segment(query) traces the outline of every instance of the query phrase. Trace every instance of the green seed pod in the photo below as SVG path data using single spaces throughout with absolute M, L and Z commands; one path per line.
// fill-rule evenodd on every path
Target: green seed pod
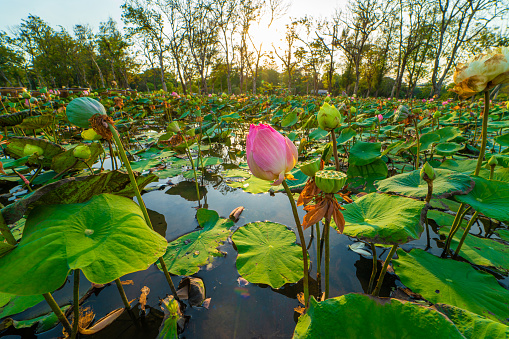
M 82 128 L 91 128 L 89 120 L 93 115 L 97 114 L 106 115 L 106 111 L 103 105 L 98 101 L 94 99 L 87 97 L 80 97 L 72 100 L 67 106 L 66 110 L 66 114 L 68 119 L 72 124 Z
M 170 131 L 174 133 L 178 133 L 180 130 L 180 129 L 179 125 L 177 121 L 172 121 L 174 122 L 169 123 L 167 127 L 167 131 Z
M 325 102 L 324 102 L 319 111 L 317 117 L 318 123 L 321 129 L 328 131 L 336 128 L 340 126 L 342 119 L 342 117 L 338 110 L 332 105 L 332 106 Z
M 494 166 L 498 165 L 498 161 L 495 156 L 493 156 L 489 159 L 488 164 L 490 166 Z
M 91 156 L 91 152 L 90 148 L 86 145 L 78 145 L 73 151 L 73 155 L 77 158 L 83 159 L 85 160 L 90 158 Z
M 340 191 L 346 183 L 347 179 L 347 175 L 341 172 L 332 170 L 322 170 L 315 173 L 315 183 L 319 189 L 326 193 L 336 193 Z
M 308 160 L 300 164 L 300 170 L 306 175 L 310 177 L 314 177 L 316 172 L 320 170 L 320 166 L 321 160 L 320 158 L 316 158 L 314 159 Z
M 24 150 L 24 156 L 30 156 L 34 154 L 35 153 L 40 156 L 43 155 L 44 151 L 41 147 L 34 145 L 30 144 L 26 144 L 24 147 L 23 152 Z
M 427 178 L 433 180 L 435 179 L 435 172 L 433 167 L 427 162 L 426 162 L 421 169 L 420 173 L 420 177 L 424 180 L 425 176 L 424 176 L 426 173 Z

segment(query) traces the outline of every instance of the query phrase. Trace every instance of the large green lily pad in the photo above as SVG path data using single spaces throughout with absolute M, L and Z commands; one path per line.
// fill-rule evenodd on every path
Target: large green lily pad
M 456 160 L 450 159 L 446 159 L 439 167 L 439 168 L 444 169 L 446 169 L 467 174 L 468 174 L 472 173 L 475 169 L 477 164 L 477 160 L 473 159 Z
M 440 141 L 439 139 L 438 143 L 442 143 L 450 141 L 454 139 L 462 134 L 461 130 L 457 127 L 449 126 L 450 127 L 445 127 L 435 131 L 434 133 L 438 134 L 440 137 Z
M 414 170 L 414 171 L 393 176 L 384 180 L 378 181 L 375 184 L 379 191 L 395 193 L 410 197 L 419 198 L 426 198 L 428 191 L 428 185 L 420 176 L 420 170 Z M 432 196 L 436 198 L 444 198 L 454 194 L 465 194 L 472 190 L 474 183 L 468 175 L 444 169 L 435 169 L 435 173 L 436 177 L 433 182 L 433 192 Z
M 312 296 L 309 308 L 306 313 L 300 317 L 294 332 L 293 339 L 316 338 L 345 338 L 352 339 L 371 338 L 376 339 L 399 338 L 464 338 L 451 321 L 433 308 L 395 299 L 375 297 L 352 293 L 318 302 Z
M 301 247 L 295 243 L 296 238 L 295 233 L 290 230 L 284 225 L 272 222 L 252 222 L 240 228 L 233 234 L 232 239 L 237 249 L 238 253 L 236 264 L 239 274 L 251 283 L 260 283 L 269 285 L 274 288 L 279 288 L 287 283 L 294 283 L 303 278 L 303 259 Z
M 17 296 L 12 294 L 4 293 L 0 293 L 0 319 L 22 312 L 27 309 L 36 305 L 45 299 L 42 295 L 21 296 Z
M 205 209 L 199 209 L 197 213 L 198 222 L 201 228 L 188 234 L 182 236 L 168 244 L 166 252 L 163 257 L 169 271 L 174 274 L 179 275 L 191 275 L 197 273 L 201 267 L 209 263 L 216 257 L 224 255 L 216 248 L 230 236 L 230 228 L 234 225 L 231 220 L 220 218 L 217 212 Z
M 500 323 L 479 315 L 457 307 L 445 304 L 439 304 L 434 305 L 436 309 L 447 316 L 455 325 L 458 330 L 468 339 L 484 339 L 507 338 L 509 337 L 509 327 Z
M 474 189 L 466 195 L 461 196 L 457 196 L 454 198 L 460 202 L 468 204 L 477 211 L 488 217 L 505 222 L 509 222 L 509 183 L 487 179 L 475 176 L 471 176 L 475 183 Z
M 105 284 L 126 274 L 145 269 L 164 253 L 167 242 L 163 237 L 148 228 L 140 208 L 130 199 L 108 194 L 101 194 L 84 203 L 76 204 L 54 205 L 37 207 L 29 214 L 21 241 L 15 249 L 0 258 L 0 291 L 20 295 L 42 294 L 56 290 L 64 283 L 71 269 L 81 269 L 88 280 L 95 283 Z
M 362 166 L 371 163 L 377 159 L 381 156 L 381 143 L 373 143 L 367 142 L 357 141 L 350 150 L 350 154 L 348 160 L 349 164 L 358 166 Z
M 447 143 L 443 143 L 436 145 L 435 149 L 437 154 L 444 156 L 449 156 L 453 155 L 464 147 L 464 146 L 461 145 L 453 142 L 445 142 Z
M 342 130 L 341 133 L 337 139 L 337 144 L 340 145 L 345 143 L 353 138 L 357 133 L 353 128 L 347 127 Z
M 459 255 L 469 261 L 477 265 L 492 267 L 503 270 L 509 270 L 509 246 L 493 239 L 481 238 L 468 234 L 460 250 Z M 451 249 L 456 250 L 458 244 L 463 234 L 463 230 L 456 233 L 452 240 Z M 450 231 L 450 226 L 448 227 L 442 227 L 439 232 L 446 237 Z
M 444 303 L 462 308 L 505 324 L 509 324 L 509 291 L 501 287 L 493 275 L 473 269 L 470 264 L 449 259 L 442 259 L 420 249 L 415 249 L 408 253 L 402 250 L 397 251 L 399 258 L 393 260 L 394 269 L 402 282 L 414 292 L 420 294 L 426 299 L 433 303 Z
M 34 129 L 32 130 L 44 128 L 48 126 L 53 123 L 54 117 L 51 115 L 41 115 L 37 116 L 27 117 L 19 124 L 15 126 L 22 129 Z
M 343 233 L 349 236 L 375 243 L 394 245 L 398 244 L 402 244 L 419 238 L 423 228 L 420 223 L 422 211 L 425 206 L 424 202 L 402 197 L 383 194 L 371 193 L 364 196 L 350 204 L 344 205 L 346 210 L 342 211 L 346 223 L 345 228 Z

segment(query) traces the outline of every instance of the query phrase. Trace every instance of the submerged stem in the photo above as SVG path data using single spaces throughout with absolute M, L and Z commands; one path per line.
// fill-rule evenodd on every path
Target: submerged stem
M 302 250 L 303 256 L 303 274 L 304 272 L 303 280 L 303 284 L 305 304 L 305 308 L 309 307 L 308 306 L 309 292 L 308 269 L 308 256 L 306 248 L 306 244 L 304 236 L 303 231 L 298 214 L 296 204 L 288 185 L 284 179 L 282 184 L 289 199 L 291 205 L 294 218 L 298 232 Z
M 373 257 L 373 263 L 372 272 L 369 283 L 367 291 L 366 291 L 368 294 L 372 292 L 372 290 L 375 279 L 376 276 L 378 263 L 377 258 L 376 248 L 375 244 L 371 243 L 370 244 L 371 248 Z
M 79 307 L 79 291 L 80 275 L 80 271 L 81 270 L 78 269 L 74 270 L 74 277 L 73 298 L 73 305 L 74 317 L 73 321 L 71 339 L 75 339 L 77 335 L 79 323 L 79 314 L 80 316 Z
M 47 292 L 49 293 L 44 293 L 43 296 L 50 307 L 64 327 L 65 329 L 68 333 L 72 333 L 72 328 L 69 322 L 52 296 L 51 293 Z
M 115 282 L 120 295 L 124 305 L 125 309 L 129 310 L 130 309 L 130 305 L 124 290 L 121 282 L 119 278 L 115 279 Z
M 398 245 L 393 245 L 385 261 L 380 274 L 376 287 L 373 293 L 373 296 L 378 296 L 381 289 L 382 285 L 388 266 L 398 247 Z

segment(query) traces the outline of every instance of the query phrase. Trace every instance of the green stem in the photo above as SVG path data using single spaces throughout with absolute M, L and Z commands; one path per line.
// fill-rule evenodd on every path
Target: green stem
M 31 184 L 40 173 L 42 169 L 42 165 L 39 165 L 39 166 L 36 171 L 32 176 L 29 181 L 30 183 Z
M 316 243 L 317 247 L 316 252 L 317 250 L 317 281 L 319 289 L 320 291 L 321 283 L 321 264 L 320 245 L 321 236 L 320 231 L 320 227 L 319 222 L 314 226 L 316 227 L 317 239 Z
M 119 278 L 118 278 L 114 280 L 116 281 L 115 282 L 120 295 L 124 305 L 125 309 L 130 309 L 130 305 L 124 290 L 121 282 Z
M 306 244 L 304 236 L 303 231 L 298 214 L 296 205 L 292 194 L 285 179 L 282 184 L 289 199 L 291 205 L 294 218 L 298 232 L 302 250 L 303 256 L 303 271 L 304 275 L 303 280 L 303 284 L 305 304 L 305 308 L 309 307 L 308 306 L 309 293 L 308 270 L 308 256 L 306 248 Z
M 418 128 L 417 118 L 414 118 L 414 123 L 416 134 L 417 140 L 416 159 L 415 166 L 415 170 L 417 170 L 420 166 L 420 161 L 419 157 L 420 149 L 420 138 Z
M 192 168 L 195 180 L 195 183 L 198 201 L 202 200 L 201 199 L 199 189 L 199 185 L 197 177 L 197 175 L 193 159 L 185 137 L 184 135 L 184 139 L 186 143 L 186 151 L 190 161 Z
M 333 147 L 333 152 L 335 163 L 336 171 L 339 171 L 340 169 L 339 161 L 338 157 L 337 146 L 337 142 L 334 130 L 334 128 L 331 132 L 332 143 Z
M 169 272 L 165 263 L 162 257 L 160 259 L 159 257 L 159 262 L 167 280 L 170 281 L 172 281 Z M 175 299 L 175 300 L 179 301 L 180 300 L 177 294 L 177 292 L 172 282 L 170 285 L 170 288 Z
M 376 248 L 375 244 L 371 243 L 370 244 L 371 248 L 373 257 L 373 263 L 372 272 L 369 283 L 367 291 L 368 294 L 372 292 L 372 290 L 374 282 L 376 276 L 378 263 L 377 258 Z
M 388 266 L 398 247 L 398 245 L 394 245 L 391 249 L 389 254 L 384 262 L 377 284 L 373 293 L 373 296 L 378 296 L 382 286 L 383 280 L 387 270 Z
M 433 187 L 433 180 L 428 178 L 428 179 L 424 180 L 426 181 L 428 186 L 428 190 L 427 195 L 425 199 L 426 204 L 429 204 L 432 197 Z M 426 249 L 428 249 L 431 247 L 430 242 L 430 237 L 429 224 L 427 215 L 427 211 L 426 213 L 425 221 L 426 223 L 426 229 L 427 241 L 427 245 Z
M 4 218 L 2 213 L 0 211 L 0 231 L 3 237 L 6 239 L 7 243 L 14 246 L 17 245 L 17 241 L 15 239 Z
M 71 339 L 75 339 L 77 335 L 79 322 L 79 314 L 80 316 L 79 307 L 79 291 L 80 275 L 80 271 L 81 270 L 78 269 L 74 270 L 74 282 L 73 295 L 74 299 L 73 304 L 74 318 L 73 322 L 72 329 Z
M 325 300 L 329 298 L 329 280 L 330 248 L 329 244 L 330 232 L 330 221 L 325 218 L 325 227 L 324 231 L 325 243 L 325 251 L 324 255 L 325 271 Z
M 490 99 L 488 90 L 485 90 L 484 93 L 484 105 L 485 103 L 482 124 L 482 138 L 480 152 L 477 163 L 476 168 L 474 172 L 474 175 L 478 175 L 480 171 L 484 158 L 485 150 L 487 143 L 487 129 L 489 109 L 489 103 Z
M 453 256 L 453 259 L 456 259 L 465 240 L 473 224 L 477 218 L 478 214 L 477 210 L 469 221 L 460 241 L 457 246 L 457 247 Z
M 69 334 L 72 333 L 72 328 L 68 320 L 64 315 L 60 308 L 52 296 L 50 292 L 43 294 L 43 296 L 50 307 L 64 327 L 65 329 Z
M 458 211 L 456 215 L 445 245 L 444 250 L 442 254 L 442 257 L 444 257 L 448 254 L 451 242 L 453 237 L 459 228 L 460 228 L 461 222 L 463 218 L 470 208 L 471 207 L 467 207 L 463 212 L 462 210 L 465 205 L 464 203 L 461 203 L 459 207 Z

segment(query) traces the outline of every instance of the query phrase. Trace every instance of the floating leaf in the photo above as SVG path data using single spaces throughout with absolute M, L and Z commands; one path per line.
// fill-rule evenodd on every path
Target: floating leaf
M 341 131 L 341 133 L 337 139 L 337 144 L 340 145 L 341 145 L 349 141 L 350 140 L 357 134 L 355 130 L 349 127 L 347 127 Z
M 0 319 L 16 314 L 20 313 L 27 309 L 36 305 L 45 299 L 42 295 L 21 296 L 5 293 L 0 293 Z
M 449 156 L 453 155 L 460 150 L 464 148 L 464 146 L 451 142 L 446 142 L 448 143 L 443 143 L 436 145 L 435 149 L 437 153 L 438 154 L 444 156 Z
M 315 338 L 371 338 L 375 339 L 398 338 L 464 338 L 451 322 L 439 312 L 432 308 L 396 299 L 384 298 L 378 298 L 370 296 L 350 293 L 342 296 L 318 302 L 312 296 L 308 311 L 299 318 L 293 337 L 294 339 Z
M 402 197 L 384 194 L 370 193 L 349 204 L 343 206 L 347 209 L 342 212 L 346 223 L 343 234 L 373 243 L 390 244 L 390 245 L 403 244 L 412 240 L 418 239 L 424 228 L 420 225 L 421 213 L 425 205 L 424 202 Z
M 84 203 L 36 207 L 28 216 L 21 243 L 12 251 L 0 258 L 0 291 L 24 295 L 42 294 L 56 290 L 64 283 L 71 269 L 81 269 L 87 279 L 92 282 L 102 284 L 107 283 L 126 274 L 145 269 L 164 253 L 167 243 L 165 239 L 148 228 L 139 206 L 130 199 L 108 194 L 101 194 Z
M 399 258 L 393 260 L 394 269 L 402 282 L 414 292 L 420 294 L 426 299 L 433 303 L 444 303 L 462 308 L 505 324 L 509 323 L 509 291 L 501 287 L 493 275 L 473 269 L 470 264 L 449 259 L 442 259 L 420 249 L 415 249 L 408 253 L 401 250 L 397 251 Z
M 371 163 L 377 159 L 381 156 L 381 143 L 373 143 L 367 142 L 357 141 L 350 150 L 350 154 L 348 160 L 349 164 L 360 166 L 366 165 Z
M 197 273 L 201 267 L 211 262 L 215 257 L 224 255 L 216 248 L 227 239 L 230 234 L 229 229 L 234 225 L 231 220 L 220 218 L 217 212 L 205 209 L 199 209 L 197 213 L 197 218 L 201 228 L 195 231 L 180 237 L 168 244 L 166 252 L 163 257 L 169 271 L 174 274 L 179 275 L 191 275 Z
M 237 257 L 236 266 L 241 276 L 251 283 L 258 283 L 267 284 L 274 288 L 279 288 L 287 283 L 294 283 L 303 278 L 303 260 L 301 247 L 295 243 L 295 233 L 282 224 L 270 222 L 252 222 L 240 228 L 233 234 L 232 239 L 239 253 Z

